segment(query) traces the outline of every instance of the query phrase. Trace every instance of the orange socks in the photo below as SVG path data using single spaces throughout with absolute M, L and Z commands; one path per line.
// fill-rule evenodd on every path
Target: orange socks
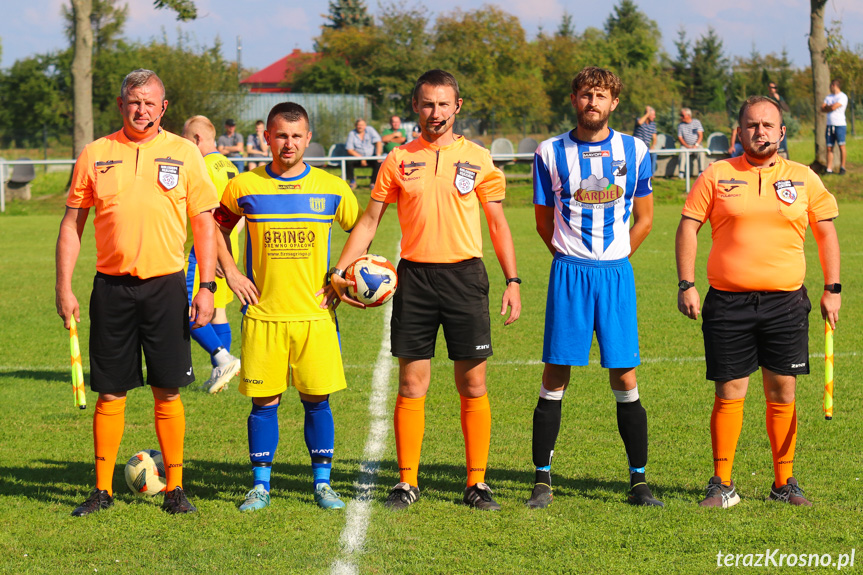
M 394 414 L 394 427 L 397 457 L 399 469 L 400 482 L 405 482 L 413 486 L 418 486 L 418 469 L 423 438 L 425 421 L 424 408 L 425 396 L 418 398 L 407 398 L 398 394 Z
M 714 463 L 714 475 L 719 476 L 725 485 L 730 485 L 732 468 L 737 444 L 742 428 L 744 398 L 729 400 L 715 396 L 714 405 L 710 421 L 710 426 Z
M 465 443 L 467 471 L 467 486 L 471 486 L 484 481 L 489 452 L 491 428 L 491 412 L 487 393 L 480 397 L 472 398 L 461 396 L 461 422 Z
M 768 402 L 766 404 L 766 424 L 768 436 L 770 441 L 774 467 L 775 483 L 777 488 L 787 485 L 787 479 L 793 475 L 793 465 L 796 442 L 797 423 L 795 402 L 785 404 Z
M 112 401 L 103 401 L 100 397 L 97 401 L 93 419 L 93 430 L 96 476 L 96 488 L 107 491 L 109 495 L 113 495 L 112 482 L 115 464 L 124 429 L 126 397 Z
M 183 459 L 183 454 L 185 427 L 185 418 L 183 404 L 179 398 L 173 401 L 165 401 L 155 398 L 155 427 L 161 450 L 166 472 L 167 492 L 177 487 L 182 487 Z

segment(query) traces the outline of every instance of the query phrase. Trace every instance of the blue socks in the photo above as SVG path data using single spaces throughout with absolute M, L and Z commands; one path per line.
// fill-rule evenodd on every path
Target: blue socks
M 248 418 L 248 436 L 250 459 L 253 465 L 254 486 L 261 485 L 266 491 L 270 491 L 271 468 L 279 438 L 278 410 L 279 404 L 263 407 L 253 403 L 251 412 Z M 329 484 L 334 446 L 334 422 L 328 399 L 318 403 L 302 401 L 305 412 L 304 431 L 305 441 L 310 454 L 315 488 L 321 483 Z
M 249 450 L 250 459 L 253 466 L 254 486 L 261 484 L 266 491 L 270 492 L 270 479 L 272 463 L 279 439 L 278 410 L 279 404 L 263 407 L 253 403 L 251 412 L 247 422 Z
M 315 488 L 321 483 L 329 484 L 334 448 L 334 422 L 328 399 L 318 403 L 301 401 L 305 410 L 304 433 L 306 444 L 310 454 Z
M 210 325 L 220 340 L 220 346 L 229 352 L 230 352 L 232 341 L 232 333 L 230 323 L 217 324 L 211 323 Z
M 216 363 L 213 357 L 216 351 L 223 346 L 222 341 L 211 323 L 206 325 L 197 329 L 191 329 L 191 338 L 195 341 L 211 356 L 211 364 L 215 367 Z M 195 323 L 190 321 L 190 329 Z

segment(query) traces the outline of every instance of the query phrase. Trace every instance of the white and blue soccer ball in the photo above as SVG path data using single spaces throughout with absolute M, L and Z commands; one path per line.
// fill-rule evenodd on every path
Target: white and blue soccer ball
M 166 475 L 161 453 L 156 450 L 147 449 L 134 454 L 128 461 L 125 467 L 124 474 L 127 484 L 133 493 L 152 496 L 166 490 Z
M 376 307 L 384 304 L 392 298 L 397 288 L 398 278 L 394 265 L 383 256 L 371 254 L 365 254 L 352 263 L 345 271 L 345 278 L 350 282 L 355 282 L 355 286 L 351 285 L 348 289 L 349 295 L 369 307 Z

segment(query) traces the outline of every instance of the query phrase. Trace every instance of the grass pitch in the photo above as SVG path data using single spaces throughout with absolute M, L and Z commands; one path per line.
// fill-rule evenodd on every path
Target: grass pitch
M 681 204 L 672 197 L 658 204 L 653 231 L 634 257 L 643 363 L 637 374 L 651 429 L 648 479 L 665 509 L 633 508 L 625 504 L 627 469 L 606 374 L 596 363 L 573 370 L 554 462 L 555 501 L 548 510 L 530 511 L 522 505 L 532 488 L 531 420 L 539 385 L 545 294 L 550 257 L 535 232 L 528 186 L 512 186 L 506 209 L 516 243 L 524 309 L 520 320 L 505 329 L 496 315 L 504 280 L 486 237 L 486 263 L 491 281 L 495 356 L 488 362 L 493 424 L 488 480 L 504 510 L 494 515 L 459 506 L 465 474 L 457 395 L 443 340 L 439 340 L 427 405 L 427 425 L 420 472 L 421 500 L 405 513 L 390 513 L 381 503 L 398 477 L 390 420 L 395 396 L 396 361 L 390 359 L 386 441 L 362 550 L 346 555 L 339 537 L 347 525 L 345 513 L 321 511 L 313 504 L 308 456 L 302 437 L 303 411 L 290 389 L 280 410 L 281 440 L 274 467 L 272 507 L 244 515 L 235 509 L 251 485 L 245 426 L 250 402 L 237 393 L 235 379 L 227 392 L 212 396 L 190 388 L 182 394 L 187 414 L 185 488 L 200 511 L 191 516 L 167 517 L 153 500 L 132 495 L 123 484 L 122 465 L 136 450 L 158 447 L 153 424 L 153 401 L 148 389 L 130 392 L 115 481 L 116 507 L 81 520 L 68 515 L 93 486 L 91 418 L 96 395 L 88 391 L 88 410 L 75 409 L 69 375 L 68 338 L 53 308 L 54 246 L 61 212 L 0 218 L 0 318 L 0 404 L 5 406 L 0 432 L 0 573 L 327 573 L 339 559 L 366 573 L 703 573 L 717 571 L 717 553 L 830 553 L 834 559 L 858 547 L 863 528 L 860 440 L 863 337 L 860 300 L 863 234 L 863 204 L 840 201 L 839 236 L 843 251 L 843 306 L 835 339 L 835 419 L 825 422 L 821 409 L 823 377 L 823 325 L 817 312 L 822 282 L 814 241 L 809 236 L 807 284 L 813 303 L 810 331 L 811 375 L 798 379 L 799 430 L 795 474 L 816 506 L 802 510 L 765 502 L 773 475 L 758 373 L 752 381 L 734 471 L 742 502 L 730 511 L 697 507 L 712 468 L 708 423 L 714 386 L 705 380 L 700 325 L 677 313 L 673 242 Z M 369 404 L 373 371 L 381 343 L 383 312 L 342 308 L 339 315 L 349 389 L 332 396 L 337 438 L 333 475 L 335 489 L 353 501 L 370 425 Z M 73 284 L 82 307 L 81 342 L 87 378 L 89 323 L 86 310 L 95 261 L 92 229 L 88 228 Z M 386 216 L 372 250 L 392 258 L 399 235 L 394 208 Z M 709 229 L 701 232 L 696 281 L 704 295 Z M 202 381 L 210 369 L 205 353 L 194 345 L 195 371 Z M 824 572 L 824 568 L 770 568 L 768 572 Z M 228 310 L 239 338 L 237 305 Z M 335 255 L 347 235 L 335 230 Z

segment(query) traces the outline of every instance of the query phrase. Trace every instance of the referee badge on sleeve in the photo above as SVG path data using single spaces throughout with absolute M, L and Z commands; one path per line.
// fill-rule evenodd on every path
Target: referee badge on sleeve
M 158 179 L 160 183 L 166 190 L 170 190 L 177 186 L 179 179 L 179 166 L 162 164 L 158 166 Z
M 778 180 L 773 185 L 777 195 L 780 200 L 789 205 L 793 203 L 798 198 L 798 193 L 791 180 Z
M 469 194 L 475 188 L 477 173 L 462 166 L 456 165 L 456 168 L 454 184 L 461 195 Z

